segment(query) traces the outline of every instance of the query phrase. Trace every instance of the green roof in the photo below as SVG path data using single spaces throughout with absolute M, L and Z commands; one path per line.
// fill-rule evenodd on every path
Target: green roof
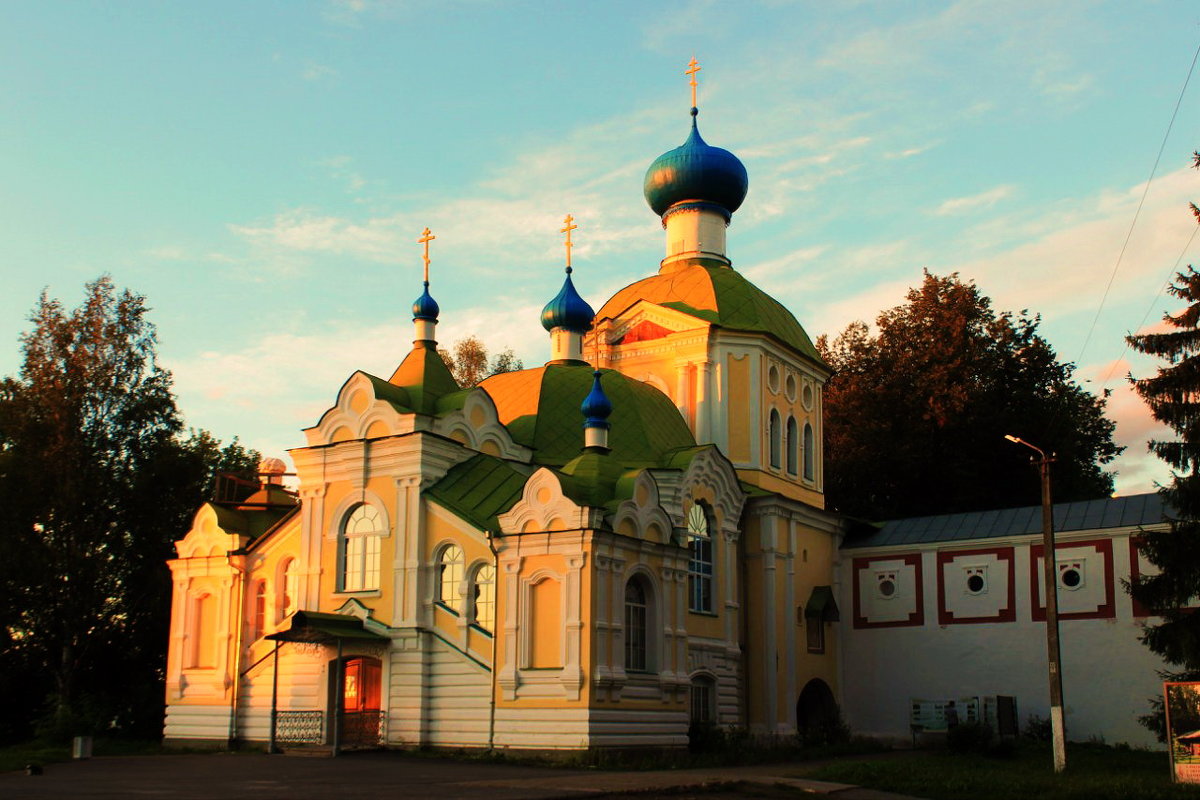
M 761 333 L 772 337 L 819 364 L 823 363 L 810 337 L 789 310 L 734 269 L 697 259 L 685 266 L 641 280 L 617 292 L 600 310 L 596 319 L 614 318 L 641 300 L 667 307 L 730 330 Z
M 591 451 L 578 456 L 563 467 L 558 478 L 565 494 L 578 504 L 596 507 L 605 507 L 613 498 L 619 481 L 626 471 L 611 453 L 603 453 Z
M 301 610 L 294 613 L 290 619 L 288 628 L 264 637 L 270 640 L 292 642 L 327 643 L 339 640 L 386 640 L 387 637 L 365 629 L 362 621 L 357 617 L 347 615 L 306 611 Z
M 460 388 L 433 344 L 421 341 L 414 343 L 413 349 L 406 357 L 391 377 L 388 384 L 403 388 L 409 410 L 425 414 L 436 414 L 438 399 L 449 394 L 459 392 Z
M 500 527 L 496 516 L 507 511 L 520 497 L 527 475 L 502 459 L 480 453 L 457 465 L 427 491 L 427 496 L 480 529 L 496 531 Z
M 585 364 L 552 364 L 543 367 L 495 375 L 479 384 L 493 399 L 501 419 L 516 442 L 534 449 L 534 462 L 561 467 L 581 454 L 584 442 L 582 404 L 592 387 L 593 368 Z M 610 456 L 624 467 L 659 465 L 666 453 L 682 447 L 695 446 L 695 441 L 686 423 L 671 400 L 656 388 L 612 370 L 602 371 L 601 384 L 614 409 L 608 420 L 611 426 L 609 436 Z

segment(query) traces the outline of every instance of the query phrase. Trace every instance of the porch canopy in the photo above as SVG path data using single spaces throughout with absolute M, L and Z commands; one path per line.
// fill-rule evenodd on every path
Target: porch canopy
M 808 621 L 835 622 L 840 621 L 840 614 L 833 595 L 831 586 L 814 586 L 803 614 Z
M 282 643 L 302 643 L 337 646 L 337 657 L 335 663 L 334 686 L 340 686 L 344 680 L 342 658 L 344 645 L 348 642 L 383 643 L 389 641 L 387 636 L 367 630 L 360 618 L 343 614 L 302 611 L 295 612 L 290 618 L 288 627 L 263 638 L 276 642 L 272 652 L 273 660 L 270 737 L 268 752 L 276 753 L 277 725 L 280 714 L 278 707 L 278 653 Z M 334 723 L 331 727 L 332 741 L 332 754 L 336 756 L 340 753 L 342 720 L 344 712 L 344 699 L 342 691 L 335 691 L 334 696 Z M 320 711 L 303 713 L 320 715 Z M 321 726 L 318 716 L 318 731 Z
M 362 640 L 387 641 L 388 637 L 366 629 L 362 620 L 357 617 L 340 614 L 305 611 L 296 611 L 291 617 L 289 627 L 263 638 L 280 642 L 298 642 L 320 644 L 334 644 L 349 640 Z

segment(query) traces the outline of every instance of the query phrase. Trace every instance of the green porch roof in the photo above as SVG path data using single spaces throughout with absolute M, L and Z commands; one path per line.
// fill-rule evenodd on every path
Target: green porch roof
M 527 475 L 503 459 L 480 453 L 455 466 L 439 481 L 427 490 L 426 496 L 482 530 L 498 531 L 498 515 L 508 510 L 520 497 Z
M 341 640 L 366 640 L 387 641 L 387 637 L 365 629 L 362 621 L 357 617 L 339 614 L 305 611 L 301 610 L 292 614 L 288 629 L 263 637 L 270 640 L 285 642 L 331 643 Z

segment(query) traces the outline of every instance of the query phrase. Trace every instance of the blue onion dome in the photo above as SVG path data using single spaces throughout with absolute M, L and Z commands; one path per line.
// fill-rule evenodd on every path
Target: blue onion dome
M 651 208 L 661 217 L 671 208 L 682 203 L 699 206 L 716 206 L 728 219 L 742 203 L 748 191 L 748 176 L 744 165 L 735 155 L 724 149 L 708 145 L 700 136 L 696 122 L 697 109 L 692 108 L 692 129 L 684 144 L 659 156 L 648 168 L 644 183 L 644 195 Z
M 541 323 L 548 332 L 556 328 L 563 328 L 573 333 L 584 334 L 592 328 L 594 316 L 594 310 L 577 292 L 571 279 L 571 267 L 566 267 L 567 276 L 560 292 L 544 307 L 541 317 Z
M 436 322 L 439 314 L 439 306 L 429 293 L 429 284 L 427 280 L 424 284 L 424 290 L 421 296 L 413 303 L 412 310 L 414 320 L 426 320 Z
M 590 393 L 586 396 L 581 406 L 581 411 L 586 418 L 583 427 L 588 428 L 610 428 L 607 419 L 613 411 L 612 405 L 601 385 L 601 371 L 596 369 L 593 373 L 594 380 Z

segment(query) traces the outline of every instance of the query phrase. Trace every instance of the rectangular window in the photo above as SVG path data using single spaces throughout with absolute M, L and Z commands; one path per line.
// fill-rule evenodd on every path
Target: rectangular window
M 712 586 L 713 574 L 712 541 L 709 537 L 693 536 L 691 540 L 691 554 L 689 566 L 689 607 L 691 611 L 702 612 L 713 612 Z
M 825 644 L 824 623 L 817 619 L 809 619 L 807 629 L 807 649 L 809 653 L 822 654 L 825 652 Z

